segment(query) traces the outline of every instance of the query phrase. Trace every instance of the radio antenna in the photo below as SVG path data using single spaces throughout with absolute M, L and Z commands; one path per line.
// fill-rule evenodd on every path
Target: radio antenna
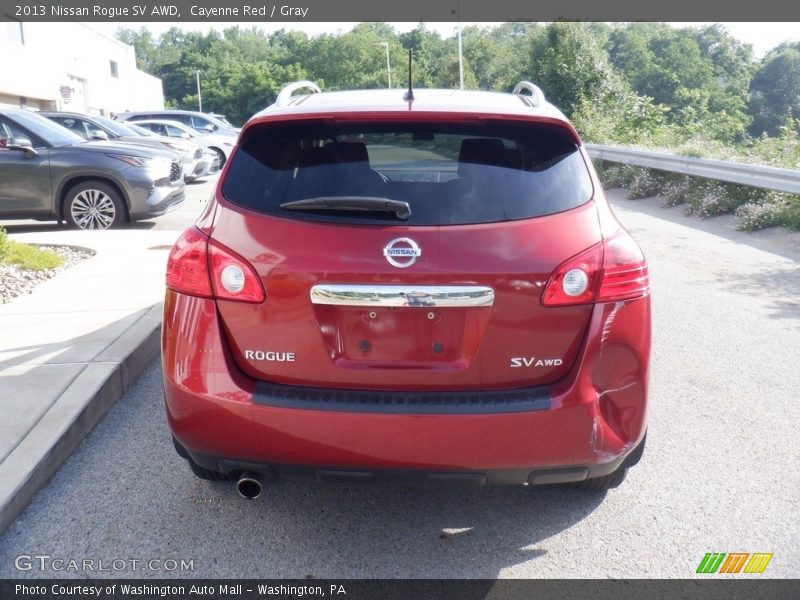
M 414 101 L 414 95 L 412 85 L 412 56 L 413 52 L 411 48 L 408 51 L 408 89 L 403 98 L 404 100 L 409 101 Z

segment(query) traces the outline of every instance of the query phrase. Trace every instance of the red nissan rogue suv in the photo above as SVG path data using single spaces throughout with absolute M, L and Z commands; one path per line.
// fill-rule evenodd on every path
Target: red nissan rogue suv
M 321 480 L 398 480 L 443 485 L 578 483 L 589 489 L 615 488 L 641 456 L 645 435 L 651 329 L 648 271 L 641 249 L 614 217 L 577 131 L 534 85 L 524 81 L 511 93 L 440 90 L 381 90 L 322 93 L 309 81 L 285 87 L 275 103 L 246 123 L 206 211 L 177 241 L 169 257 L 162 346 L 166 409 L 176 448 L 200 478 L 237 480 L 242 496 L 257 497 L 265 479 L 306 474 Z

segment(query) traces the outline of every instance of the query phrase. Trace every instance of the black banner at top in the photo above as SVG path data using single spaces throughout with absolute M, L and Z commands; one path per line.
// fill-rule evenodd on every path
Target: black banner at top
M 245 22 L 252 23 L 374 21 L 401 22 L 456 22 L 545 21 L 572 19 L 595 21 L 800 21 L 800 3 L 784 0 L 762 0 L 755 2 L 708 0 L 672 0 L 668 2 L 645 2 L 640 0 L 566 0 L 539 2 L 520 0 L 446 0 L 438 3 L 427 0 L 368 1 L 362 0 L 289 0 L 285 2 L 268 0 L 167 0 L 163 2 L 150 0 L 0 0 L 0 16 L 1 20 L 42 21 L 135 22 Z

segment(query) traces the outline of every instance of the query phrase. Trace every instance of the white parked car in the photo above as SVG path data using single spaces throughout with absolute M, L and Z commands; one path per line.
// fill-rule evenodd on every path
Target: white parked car
M 210 114 L 195 111 L 166 109 L 159 111 L 120 112 L 116 115 L 115 119 L 126 124 L 133 122 L 150 121 L 155 120 L 175 122 L 181 123 L 200 135 L 214 136 L 209 138 L 211 142 L 209 147 L 215 150 L 220 158 L 220 167 L 226 162 L 236 142 L 240 129 L 233 127 L 226 121 L 222 121 Z
M 230 143 L 230 138 L 216 133 L 202 133 L 180 122 L 166 119 L 149 119 L 125 122 L 129 126 L 135 123 L 136 126 L 141 127 L 161 136 L 195 141 L 217 155 L 223 154 L 224 158 L 220 157 L 220 166 L 226 161 L 233 147 Z
M 141 127 L 133 123 L 124 123 L 125 127 L 137 133 L 141 139 L 151 139 L 168 140 L 173 144 L 182 144 L 191 148 L 191 160 L 183 160 L 185 179 L 190 181 L 198 178 L 216 174 L 220 171 L 221 164 L 216 152 L 210 150 L 197 140 L 193 139 L 181 139 L 158 134 L 145 127 Z

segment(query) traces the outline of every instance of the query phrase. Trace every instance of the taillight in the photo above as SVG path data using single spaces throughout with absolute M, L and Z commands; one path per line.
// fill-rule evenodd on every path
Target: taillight
M 169 289 L 192 296 L 257 303 L 265 301 L 265 293 L 255 270 L 247 261 L 229 249 L 208 238 L 205 234 L 195 228 L 190 228 L 183 233 L 173 247 L 168 260 L 166 284 Z
M 207 254 L 208 237 L 196 228 L 189 228 L 181 235 L 174 245 L 168 258 L 166 278 L 166 284 L 169 289 L 189 295 L 209 298 L 213 297 L 209 276 Z
M 542 297 L 542 303 L 547 306 L 556 306 L 587 303 L 595 301 L 596 291 L 598 287 L 599 274 L 603 258 L 603 243 L 598 243 L 580 254 L 570 259 L 558 267 L 549 280 Z M 577 283 L 584 283 L 583 288 L 578 287 Z
M 616 234 L 568 260 L 557 268 L 549 280 L 542 297 L 542 303 L 546 306 L 559 306 L 632 299 L 649 294 L 649 282 L 647 266 L 643 254 L 636 243 L 624 229 L 620 229 Z
M 227 248 L 212 240 L 209 245 L 210 261 L 212 276 L 212 282 L 215 298 L 220 299 L 256 303 L 264 302 L 265 293 L 255 269 L 246 260 Z
M 604 242 L 605 249 L 603 261 L 603 275 L 601 284 L 598 294 L 598 301 L 604 302 L 631 299 L 647 295 L 649 291 L 649 277 L 647 264 L 643 254 L 637 243 L 626 231 L 622 230 Z

